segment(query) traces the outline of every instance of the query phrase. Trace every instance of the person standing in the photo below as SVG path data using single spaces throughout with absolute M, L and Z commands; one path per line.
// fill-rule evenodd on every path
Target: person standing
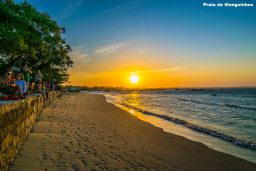
M 42 75 L 40 70 L 37 70 L 37 71 L 35 75 L 35 79 L 34 77 L 35 82 L 40 82 L 41 84 L 42 80 Z
M 34 89 L 40 91 L 41 91 L 41 90 L 42 86 L 41 88 L 42 84 L 42 75 L 40 70 L 37 70 L 34 77 L 35 87 Z
M 21 71 L 23 73 L 24 79 L 26 83 L 26 88 L 27 90 L 30 89 L 31 81 L 32 83 L 31 76 L 32 72 L 30 68 L 29 68 L 27 64 L 24 64 Z

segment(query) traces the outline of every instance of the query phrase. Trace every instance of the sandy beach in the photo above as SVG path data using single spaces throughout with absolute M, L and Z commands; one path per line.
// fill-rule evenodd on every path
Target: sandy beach
M 66 170 L 82 171 L 85 170 L 189 170 L 215 170 L 219 171 L 224 170 L 255 170 L 256 164 L 222 153 L 213 150 L 200 143 L 191 141 L 182 137 L 167 133 L 160 129 L 140 120 L 129 113 L 111 104 L 106 102 L 105 97 L 101 95 L 83 94 L 72 94 L 68 94 L 56 99 L 50 106 L 44 109 L 39 117 L 37 122 L 19 152 L 9 171 L 17 171 Z

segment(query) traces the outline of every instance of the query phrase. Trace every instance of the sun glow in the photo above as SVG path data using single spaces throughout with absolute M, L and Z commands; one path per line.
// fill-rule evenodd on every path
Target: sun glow
M 131 83 L 134 84 L 138 83 L 139 81 L 139 76 L 135 75 L 131 75 L 133 76 L 129 76 L 131 77 L 129 78 Z

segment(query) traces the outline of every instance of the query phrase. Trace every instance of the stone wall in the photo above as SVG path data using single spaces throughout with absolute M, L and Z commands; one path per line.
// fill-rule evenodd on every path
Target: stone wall
M 38 116 L 42 108 L 50 102 L 51 100 L 60 95 L 60 92 L 49 92 L 49 99 L 46 101 L 44 96 L 41 95 L 36 97 L 35 96 L 29 97 L 27 99 L 11 102 L 13 103 L 0 104 L 0 171 L 7 170 L 9 164 L 13 161 L 16 154 L 35 123 Z

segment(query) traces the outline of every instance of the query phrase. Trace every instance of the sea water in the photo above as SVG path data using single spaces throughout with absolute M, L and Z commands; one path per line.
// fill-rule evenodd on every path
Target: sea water
M 180 135 L 192 140 L 201 142 L 213 149 L 234 155 L 256 163 L 256 89 L 250 88 L 230 89 L 175 89 L 156 91 L 138 91 L 122 93 L 112 92 L 105 93 L 107 100 L 132 113 L 137 113 L 139 118 L 144 118 L 144 120 L 164 129 L 166 131 Z

